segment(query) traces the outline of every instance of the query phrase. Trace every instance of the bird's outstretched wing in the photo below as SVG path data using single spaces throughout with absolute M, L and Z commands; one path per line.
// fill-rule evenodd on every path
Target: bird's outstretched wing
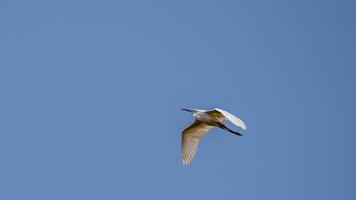
M 213 126 L 210 126 L 206 124 L 200 122 L 196 120 L 182 131 L 182 142 L 181 146 L 182 150 L 182 156 L 183 164 L 185 165 L 189 165 L 193 159 L 197 150 L 198 144 L 200 140 Z
M 209 111 L 208 110 L 208 114 L 219 118 L 226 119 L 230 121 L 237 126 L 238 126 L 245 130 L 246 128 L 246 126 L 242 120 L 228 112 L 224 110 L 217 108 L 214 109 Z

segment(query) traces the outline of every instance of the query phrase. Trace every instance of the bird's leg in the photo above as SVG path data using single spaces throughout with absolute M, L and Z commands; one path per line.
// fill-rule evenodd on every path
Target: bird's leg
M 216 126 L 220 128 L 236 135 L 241 136 L 243 135 L 239 133 L 240 132 L 234 131 L 232 130 L 223 124 L 221 123 L 216 123 Z

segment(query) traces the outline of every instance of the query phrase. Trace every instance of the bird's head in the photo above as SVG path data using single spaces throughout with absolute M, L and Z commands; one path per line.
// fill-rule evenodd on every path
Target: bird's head
M 181 109 L 181 110 L 189 112 L 193 114 L 198 112 L 198 110 L 192 109 L 186 109 L 185 108 Z
M 194 110 L 183 108 L 180 110 L 186 111 L 192 113 L 193 111 Z

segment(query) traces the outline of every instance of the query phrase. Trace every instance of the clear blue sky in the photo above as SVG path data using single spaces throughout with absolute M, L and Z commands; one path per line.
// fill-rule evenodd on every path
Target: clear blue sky
M 16 1 L 1 0 L 0 6 L 0 200 L 41 200 L 180 199 L 242 199 L 247 200 L 356 199 L 356 159 L 356 127 L 356 54 L 356 3 L 352 1 L 309 1 L 163 1 Z M 242 138 L 215 129 L 201 141 L 197 155 L 191 166 L 183 168 L 180 154 L 181 130 L 192 121 L 192 117 L 179 109 L 184 107 L 207 109 L 217 107 L 230 111 L 243 119 L 249 127 Z

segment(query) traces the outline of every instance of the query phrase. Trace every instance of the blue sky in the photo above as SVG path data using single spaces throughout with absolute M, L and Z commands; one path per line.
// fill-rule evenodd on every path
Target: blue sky
M 356 47 L 355 3 L 351 1 L 165 1 L 13 1 L 2 0 L 0 4 L 0 161 L 0 199 L 12 200 L 28 199 L 41 200 L 142 199 L 296 199 L 356 199 L 355 123 Z M 230 111 L 243 119 L 249 128 L 239 137 L 214 129 L 201 141 L 197 155 L 191 166 L 183 168 L 180 153 L 181 130 L 192 121 L 192 117 L 179 109 L 184 107 L 207 109 L 217 107 Z

